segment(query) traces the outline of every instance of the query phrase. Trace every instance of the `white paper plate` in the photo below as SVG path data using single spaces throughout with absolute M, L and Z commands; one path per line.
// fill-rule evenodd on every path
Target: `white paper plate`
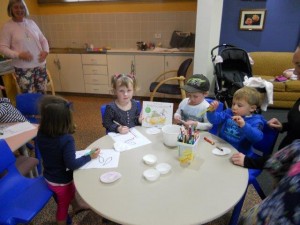
M 166 174 L 170 172 L 171 168 L 171 165 L 170 165 L 166 163 L 158 163 L 160 164 L 156 165 L 155 169 L 156 167 L 156 171 L 157 170 L 162 174 Z
M 143 161 L 148 165 L 152 165 L 156 163 L 157 159 L 157 157 L 156 156 L 151 154 L 148 154 L 143 157 Z
M 158 128 L 156 127 L 153 127 L 146 129 L 146 131 L 147 134 L 152 134 L 152 135 L 160 133 L 162 131 Z
M 119 179 L 120 179 L 122 175 L 119 173 L 114 171 L 110 171 L 110 172 L 105 173 L 100 176 L 100 181 L 104 183 L 110 183 L 114 182 Z
M 220 149 L 214 148 L 212 151 L 212 153 L 216 155 L 226 155 L 231 153 L 231 150 L 229 148 L 225 147 L 220 147 L 224 150 L 223 151 L 219 150 Z
M 149 170 L 145 170 L 143 173 L 143 175 L 145 178 L 146 179 L 149 181 L 154 181 L 158 179 L 160 175 L 160 172 L 158 170 L 154 169 L 147 169 Z

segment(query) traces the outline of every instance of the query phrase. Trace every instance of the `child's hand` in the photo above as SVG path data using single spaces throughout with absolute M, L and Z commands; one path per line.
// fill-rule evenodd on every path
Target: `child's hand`
M 100 148 L 96 148 L 98 149 L 93 153 L 90 155 L 92 159 L 93 159 L 97 158 L 100 153 L 101 149 L 100 151 Z
M 279 119 L 274 118 L 270 119 L 267 123 L 270 127 L 274 128 L 280 131 L 282 130 L 282 123 L 278 120 Z
M 174 121 L 176 124 L 181 123 L 183 123 L 181 119 L 181 116 L 179 115 L 175 115 L 174 117 Z
M 231 159 L 233 163 L 233 164 L 238 165 L 244 167 L 244 163 L 245 155 L 241 153 L 236 153 L 232 155 Z
M 208 111 L 212 112 L 216 110 L 218 108 L 219 104 L 219 102 L 215 100 L 216 101 L 214 101 L 210 104 L 209 109 Z
M 121 134 L 125 134 L 129 132 L 129 128 L 126 126 L 119 126 L 118 128 L 118 132 Z
M 239 127 L 243 127 L 245 124 L 245 123 L 244 119 L 240 116 L 232 116 L 232 120 L 233 120 L 237 123 Z

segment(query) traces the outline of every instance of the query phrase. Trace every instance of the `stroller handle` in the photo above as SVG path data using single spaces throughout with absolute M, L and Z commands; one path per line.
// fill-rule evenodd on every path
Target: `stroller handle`
M 211 54 L 211 58 L 215 57 L 213 53 L 215 49 L 222 47 L 224 48 L 231 47 L 236 47 L 236 46 L 229 44 L 222 44 L 217 46 L 216 45 L 213 49 L 212 47 Z

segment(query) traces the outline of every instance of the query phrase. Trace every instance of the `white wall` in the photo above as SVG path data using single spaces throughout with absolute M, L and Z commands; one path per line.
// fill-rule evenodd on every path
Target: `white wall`
M 198 0 L 197 8 L 196 27 L 196 38 L 194 60 L 194 74 L 201 73 L 208 77 L 211 83 L 211 87 L 210 92 L 213 93 L 214 81 L 213 69 L 213 65 L 211 59 L 211 49 L 219 44 L 221 28 L 222 11 L 223 5 L 223 0 Z

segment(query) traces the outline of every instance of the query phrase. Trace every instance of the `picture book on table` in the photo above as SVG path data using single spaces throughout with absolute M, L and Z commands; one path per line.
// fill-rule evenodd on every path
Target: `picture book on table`
M 160 128 L 167 124 L 172 124 L 173 112 L 173 103 L 154 102 L 150 101 L 143 101 L 143 107 L 142 111 L 143 117 L 142 126 L 147 127 L 156 127 Z

